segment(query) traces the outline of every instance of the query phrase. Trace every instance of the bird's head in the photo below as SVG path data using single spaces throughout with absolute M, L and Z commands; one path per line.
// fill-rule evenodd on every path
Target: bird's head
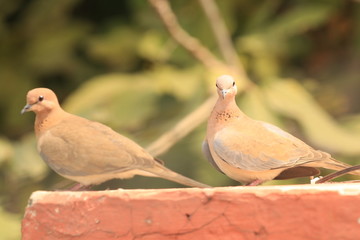
M 36 113 L 47 112 L 51 111 L 51 110 L 60 105 L 59 104 L 57 98 L 55 94 L 52 90 L 45 88 L 37 88 L 30 90 L 27 94 L 27 103 L 22 110 L 21 113 L 22 114 L 29 111 L 32 111 Z
M 219 77 L 218 77 L 216 81 L 217 92 L 220 98 L 224 99 L 228 97 L 233 97 L 235 96 L 237 92 L 237 88 L 235 82 L 235 81 L 232 76 L 228 75 L 223 75 Z

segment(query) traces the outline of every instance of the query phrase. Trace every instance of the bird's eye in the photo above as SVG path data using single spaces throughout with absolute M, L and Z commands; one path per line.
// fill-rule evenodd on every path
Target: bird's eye
M 216 87 L 219 88 L 217 84 L 216 82 Z
M 39 96 L 38 101 L 40 102 L 44 100 L 44 96 Z
M 233 83 L 233 86 L 235 86 L 235 80 Z

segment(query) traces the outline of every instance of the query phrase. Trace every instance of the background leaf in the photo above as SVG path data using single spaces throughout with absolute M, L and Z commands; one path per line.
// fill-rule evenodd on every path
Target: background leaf
M 273 108 L 280 113 L 295 119 L 299 122 L 309 140 L 314 143 L 318 147 L 328 151 L 352 155 L 360 155 L 360 136 L 357 132 L 351 131 L 343 127 L 339 124 L 325 112 L 322 109 L 306 91 L 300 84 L 293 80 L 279 80 L 266 88 L 267 99 Z

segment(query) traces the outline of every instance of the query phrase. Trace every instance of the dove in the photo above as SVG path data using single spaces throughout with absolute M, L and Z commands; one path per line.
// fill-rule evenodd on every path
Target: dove
M 235 98 L 237 91 L 236 84 L 232 76 L 227 75 L 223 75 L 217 78 L 216 83 L 217 92 L 219 97 L 208 119 L 206 136 L 202 146 L 203 153 L 209 162 L 219 171 L 231 178 L 246 185 L 258 185 L 266 181 L 274 179 L 286 179 L 318 175 L 320 172 L 318 168 L 323 168 L 335 170 L 341 170 L 352 166 L 336 160 L 328 153 L 313 148 L 304 142 L 283 130 L 269 123 L 252 119 L 243 113 L 236 104 Z M 360 175 L 360 171 L 356 171 L 352 174 Z
M 27 103 L 20 113 L 32 111 L 36 114 L 34 128 L 37 141 L 37 148 L 40 155 L 50 168 L 62 176 L 77 182 L 84 186 L 96 185 L 111 179 L 124 179 L 139 175 L 162 178 L 188 186 L 205 188 L 209 186 L 181 175 L 163 166 L 162 161 L 153 157 L 145 150 L 132 140 L 121 135 L 110 128 L 98 122 L 92 121 L 69 113 L 63 110 L 59 104 L 57 97 L 52 90 L 45 88 L 36 88 L 29 91 L 27 95 Z

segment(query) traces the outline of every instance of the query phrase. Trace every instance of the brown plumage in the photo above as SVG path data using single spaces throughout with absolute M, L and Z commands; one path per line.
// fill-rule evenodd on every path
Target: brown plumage
M 78 182 L 85 186 L 88 185 L 99 184 L 105 181 L 115 178 L 130 178 L 136 175 L 150 176 L 164 178 L 184 185 L 196 187 L 209 187 L 206 185 L 198 182 L 174 172 L 163 166 L 161 162 L 153 157 L 141 147 L 131 140 L 119 134 L 103 124 L 96 122 L 65 112 L 60 106 L 54 92 L 49 89 L 43 88 L 37 88 L 28 92 L 27 97 L 27 105 L 23 108 L 22 113 L 29 111 L 35 112 L 36 116 L 34 128 L 37 140 L 37 147 L 40 154 L 44 161 L 55 171 L 64 177 Z
M 291 178 L 317 175 L 319 171 L 317 167 L 325 168 L 335 170 L 340 170 L 351 166 L 333 159 L 328 153 L 314 149 L 302 141 L 277 127 L 268 123 L 254 120 L 245 115 L 236 105 L 235 98 L 237 91 L 236 85 L 234 80 L 231 76 L 225 75 L 218 78 L 216 84 L 219 97 L 208 121 L 206 139 L 203 144 L 203 151 L 207 158 L 213 166 L 231 178 L 248 185 L 256 185 L 268 180 L 277 179 L 286 179 Z M 354 172 L 354 174 L 360 175 L 360 172 Z

